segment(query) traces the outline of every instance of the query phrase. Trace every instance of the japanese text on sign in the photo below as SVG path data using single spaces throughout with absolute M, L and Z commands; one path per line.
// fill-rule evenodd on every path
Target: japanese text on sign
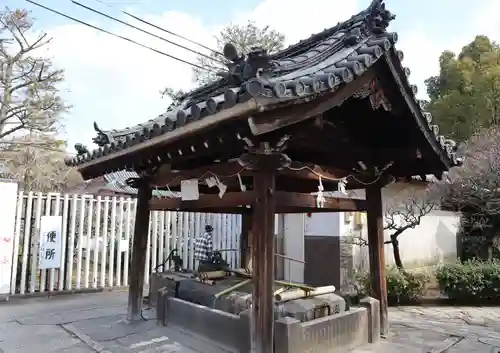
M 40 269 L 45 269 L 60 268 L 61 264 L 62 241 L 61 237 L 62 225 L 62 216 L 41 216 L 40 235 L 40 241 L 39 264 Z

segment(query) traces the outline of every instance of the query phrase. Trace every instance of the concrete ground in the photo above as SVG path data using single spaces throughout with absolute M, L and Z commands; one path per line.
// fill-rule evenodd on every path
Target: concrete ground
M 62 296 L 52 298 L 16 299 L 6 303 L 0 303 L 0 353 L 96 353 L 225 353 L 223 349 L 168 327 L 157 327 L 153 311 L 145 310 L 143 315 L 150 320 L 128 325 L 123 321 L 126 308 L 126 292 L 111 292 L 109 293 Z M 500 353 L 500 308 L 492 307 L 482 308 L 407 307 L 390 309 L 391 334 L 379 344 L 368 348 L 355 349 L 351 353 L 394 353 L 398 352 L 413 353 L 480 353 Z
M 147 321 L 130 324 L 124 323 L 124 313 L 126 313 L 127 293 L 123 292 L 107 292 L 109 293 L 69 295 L 50 298 L 13 299 L 5 303 L 0 303 L 0 353 L 114 353 L 224 353 L 224 350 L 211 344 L 170 328 L 157 326 L 154 310 L 144 310 L 143 315 Z
M 369 348 L 352 350 L 352 353 L 394 353 L 398 352 L 411 353 L 500 353 L 500 307 L 412 307 L 390 308 L 389 315 L 391 326 L 391 334 L 379 344 Z

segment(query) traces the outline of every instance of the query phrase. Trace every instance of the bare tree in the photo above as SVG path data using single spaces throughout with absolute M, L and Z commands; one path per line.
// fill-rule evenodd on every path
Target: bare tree
M 225 44 L 232 43 L 236 48 L 239 54 L 247 54 L 254 48 L 259 47 L 271 54 L 283 49 L 285 37 L 280 33 L 272 29 L 268 26 L 261 28 L 249 20 L 245 25 L 231 24 L 226 27 L 215 37 L 217 45 L 217 52 L 222 52 Z M 197 65 L 205 69 L 194 68 L 193 71 L 195 82 L 200 86 L 214 81 L 218 78 L 216 73 L 227 69 L 221 61 L 225 63 L 226 59 L 216 52 L 211 52 L 208 58 L 200 55 L 197 59 Z M 162 95 L 171 98 L 177 104 L 186 92 L 170 88 L 166 88 L 162 91 Z
M 462 167 L 453 169 L 449 174 L 448 182 L 442 184 L 440 190 L 442 194 L 443 204 L 447 208 L 477 216 L 492 215 L 500 215 L 500 128 L 494 127 L 480 132 L 469 139 L 467 143 L 463 145 L 461 149 L 464 156 L 464 163 Z
M 56 133 L 60 114 L 68 109 L 60 97 L 57 86 L 64 78 L 62 70 L 53 69 L 50 59 L 39 56 L 41 49 L 47 46 L 51 40 L 44 33 L 33 38 L 33 21 L 30 17 L 28 11 L 23 9 L 11 10 L 7 8 L 0 12 L 0 138 L 4 138 L 17 131 L 32 132 Z
M 63 142 L 55 140 L 51 137 L 35 133 L 12 139 L 9 144 L 0 144 L 0 151 L 1 175 L 6 178 L 17 180 L 25 191 L 55 192 L 74 187 L 83 182 L 81 175 L 74 169 L 67 167 L 64 162 L 64 157 L 66 154 L 64 151 L 65 146 Z M 41 146 L 47 146 L 49 145 L 59 145 L 59 148 L 49 149 Z
M 395 264 L 399 269 L 404 269 L 399 246 L 399 236 L 409 229 L 413 229 L 421 224 L 421 219 L 435 209 L 437 205 L 433 202 L 426 198 L 422 198 L 418 197 L 412 197 L 402 204 L 389 206 L 386 210 L 384 217 L 384 230 L 388 230 L 391 231 L 389 238 L 390 239 L 384 242 L 392 245 Z
M 392 245 L 395 264 L 399 269 L 403 270 L 404 266 L 401 256 L 399 244 L 399 238 L 403 233 L 409 229 L 413 229 L 420 225 L 422 218 L 428 214 L 433 210 L 437 208 L 438 204 L 430 196 L 430 192 L 425 190 L 423 194 L 417 193 L 405 195 L 405 201 L 397 202 L 402 198 L 397 198 L 394 202 L 385 207 L 384 220 L 384 230 L 390 231 L 389 239 L 383 243 Z M 364 246 L 368 246 L 368 240 L 359 235 L 351 235 L 350 242 L 355 245 Z
M 460 212 L 462 216 L 459 230 L 464 247 L 469 247 L 470 252 L 475 253 L 476 258 L 486 260 L 493 260 L 494 251 L 500 251 L 500 127 L 493 127 L 479 132 L 470 138 L 468 142 L 461 147 L 464 158 L 464 165 L 449 172 L 448 182 L 439 185 L 443 207 L 452 211 Z

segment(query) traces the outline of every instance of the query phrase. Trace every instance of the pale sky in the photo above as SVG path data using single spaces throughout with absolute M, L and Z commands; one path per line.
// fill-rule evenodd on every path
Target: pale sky
M 102 129 L 122 128 L 149 120 L 162 113 L 170 103 L 167 99 L 162 99 L 159 92 L 165 87 L 188 89 L 193 86 L 190 66 L 186 65 L 52 14 L 21 0 L 7 0 L 7 7 L 28 7 L 37 20 L 36 27 L 54 38 L 47 53 L 58 67 L 64 69 L 66 78 L 62 95 L 73 108 L 65 118 L 65 137 L 72 153 L 75 142 L 82 142 L 91 149 L 95 148 L 91 141 L 94 134 L 92 123 L 96 120 Z M 370 0 L 238 0 L 102 0 L 118 8 L 125 9 L 162 27 L 209 46 L 213 44 L 213 36 L 226 24 L 253 20 L 263 27 L 267 25 L 285 34 L 287 44 L 292 44 L 348 18 L 369 5 Z M 500 1 L 488 0 L 467 1 L 463 0 L 421 0 L 417 1 L 387 0 L 386 7 L 397 16 L 390 29 L 399 33 L 397 47 L 405 53 L 404 65 L 411 69 L 410 81 L 419 86 L 419 96 L 425 96 L 424 79 L 438 73 L 438 57 L 444 49 L 458 51 L 479 33 L 500 41 Z M 68 0 L 39 0 L 40 3 L 189 61 L 195 62 L 193 54 L 164 42 L 103 18 L 74 5 Z M 138 26 L 142 25 L 124 17 L 116 10 L 101 4 L 95 0 L 81 0 L 80 2 Z M 195 49 L 192 45 L 148 27 L 143 28 Z

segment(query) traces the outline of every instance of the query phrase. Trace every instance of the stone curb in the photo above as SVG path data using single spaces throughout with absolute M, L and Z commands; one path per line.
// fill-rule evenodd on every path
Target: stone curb
M 122 292 L 128 290 L 128 287 L 121 286 L 119 287 L 93 288 L 88 288 L 68 290 L 48 292 L 37 292 L 21 294 L 10 295 L 0 296 L 0 303 L 18 302 L 25 299 L 44 298 L 51 299 L 57 297 L 73 295 L 78 294 L 90 294 L 112 292 Z
M 96 352 L 99 353 L 112 353 L 112 352 L 106 349 L 103 345 L 98 342 L 94 340 L 89 336 L 71 324 L 64 324 L 60 326 L 69 333 L 73 335 L 79 339 L 88 346 Z

